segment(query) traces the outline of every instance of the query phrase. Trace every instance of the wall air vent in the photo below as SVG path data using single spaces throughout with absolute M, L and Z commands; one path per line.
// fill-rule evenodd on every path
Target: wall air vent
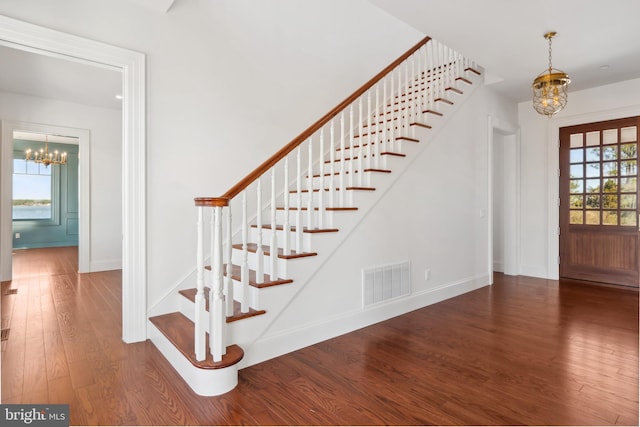
M 362 271 L 363 293 L 363 306 L 367 306 L 371 305 L 410 294 L 411 290 L 410 281 L 410 261 L 400 263 L 387 265 L 364 269 Z

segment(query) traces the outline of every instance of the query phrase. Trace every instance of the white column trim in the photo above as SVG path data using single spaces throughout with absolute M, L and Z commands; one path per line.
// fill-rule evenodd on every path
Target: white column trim
M 147 338 L 146 327 L 147 319 L 146 294 L 147 286 L 146 243 L 146 173 L 145 58 L 144 54 L 24 22 L 0 15 L 0 44 L 49 56 L 59 57 L 68 60 L 120 70 L 123 77 L 123 212 L 123 326 L 122 337 L 125 342 L 143 341 Z

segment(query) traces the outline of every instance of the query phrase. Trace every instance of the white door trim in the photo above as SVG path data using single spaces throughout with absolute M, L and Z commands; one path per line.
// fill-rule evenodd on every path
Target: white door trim
M 490 276 L 490 283 L 493 284 L 494 248 L 493 234 L 494 208 L 494 152 L 494 135 L 499 134 L 513 138 L 514 146 L 512 150 L 512 155 L 508 160 L 513 162 L 512 173 L 514 180 L 510 193 L 513 199 L 504 214 L 514 217 L 510 221 L 509 232 L 506 237 L 509 248 L 513 248 L 514 253 L 510 256 L 509 274 L 521 275 L 521 258 L 520 254 L 521 238 L 521 186 L 520 182 L 521 172 L 521 129 L 506 129 L 495 125 L 493 117 L 488 115 L 487 125 L 488 151 L 487 165 L 488 163 L 487 174 L 488 191 L 487 208 L 488 216 L 487 237 L 488 245 L 487 258 L 488 272 Z
M 123 151 L 122 157 L 123 231 L 123 275 L 122 279 L 123 305 L 122 319 L 123 323 L 122 337 L 125 342 L 134 342 L 146 340 L 147 309 L 146 304 L 147 272 L 146 257 L 146 173 L 145 58 L 144 54 L 35 25 L 0 15 L 0 44 L 19 49 L 79 62 L 116 69 L 122 72 L 123 84 Z M 2 242 L 10 236 L 5 236 L 6 228 L 3 224 L 0 228 Z M 1 218 L 4 224 L 9 218 Z M 2 246 L 3 258 L 5 250 Z

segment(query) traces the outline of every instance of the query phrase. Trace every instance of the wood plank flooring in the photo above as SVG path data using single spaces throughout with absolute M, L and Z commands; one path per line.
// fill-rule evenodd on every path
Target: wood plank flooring
M 517 425 L 638 425 L 638 293 L 574 282 L 561 282 L 496 274 L 495 284 L 240 371 L 239 387 L 223 396 L 206 398 L 195 395 L 150 342 L 126 345 L 121 342 L 121 271 L 86 274 L 76 274 L 72 249 L 16 251 L 14 258 L 15 280 L 2 284 L 3 322 L 6 317 L 12 332 L 2 348 L 2 403 L 69 403 L 72 425 Z M 16 295 L 3 295 L 6 288 L 18 288 Z

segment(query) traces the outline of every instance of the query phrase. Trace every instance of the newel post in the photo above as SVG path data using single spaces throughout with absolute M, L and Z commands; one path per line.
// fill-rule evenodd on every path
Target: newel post
M 209 298 L 209 346 L 214 362 L 218 362 L 222 360 L 222 356 L 226 353 L 225 330 L 226 322 L 226 316 L 225 297 L 223 289 L 223 255 L 222 232 L 222 214 L 223 208 L 228 206 L 229 202 L 228 198 L 196 198 L 195 201 L 197 207 L 210 207 L 213 211 L 211 217 L 211 237 L 210 241 L 211 265 L 211 278 Z M 200 316 L 197 314 L 196 319 Z

